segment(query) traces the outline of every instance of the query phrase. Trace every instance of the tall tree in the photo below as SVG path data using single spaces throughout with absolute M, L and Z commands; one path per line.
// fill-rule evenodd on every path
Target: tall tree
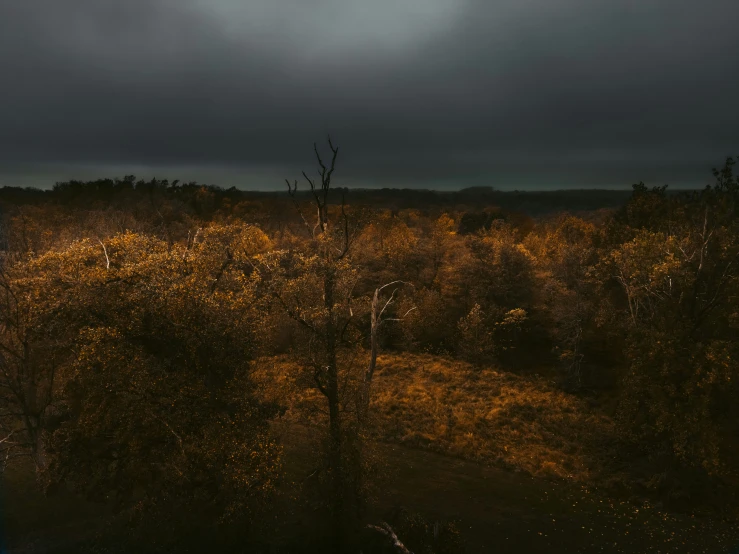
M 319 179 L 313 179 L 303 172 L 303 177 L 308 181 L 314 220 L 307 216 L 308 210 L 298 201 L 297 182 L 286 181 L 307 238 L 301 247 L 257 256 L 255 265 L 268 283 L 270 292 L 285 314 L 296 323 L 302 334 L 295 351 L 317 388 L 326 400 L 328 420 L 327 470 L 337 550 L 345 549 L 358 530 L 358 518 L 361 513 L 362 464 L 360 432 L 369 406 L 369 393 L 377 359 L 379 329 L 395 305 L 398 281 L 375 289 L 372 300 L 358 294 L 359 271 L 353 260 L 353 246 L 360 230 L 360 222 L 350 218 L 343 197 L 340 205 L 330 205 L 329 198 L 338 151 L 329 138 L 328 142 L 332 154 L 330 163 L 325 164 L 314 143 L 314 149 L 319 169 Z M 362 341 L 369 334 L 369 360 L 365 365 L 358 361 L 363 357 Z M 370 331 L 366 334 L 361 325 L 362 314 L 370 318 Z M 381 298 L 386 291 L 391 291 L 388 299 Z

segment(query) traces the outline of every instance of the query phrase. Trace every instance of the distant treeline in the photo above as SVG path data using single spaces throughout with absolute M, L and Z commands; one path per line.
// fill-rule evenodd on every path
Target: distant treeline
M 566 190 L 544 191 L 502 191 L 489 187 L 473 187 L 455 191 L 443 191 L 419 189 L 353 189 L 340 187 L 333 190 L 328 202 L 338 204 L 344 199 L 347 203 L 394 210 L 413 209 L 452 209 L 464 211 L 494 207 L 536 216 L 565 211 L 575 212 L 617 208 L 625 204 L 631 194 L 631 190 Z M 289 202 L 285 191 L 252 191 L 186 182 L 153 179 L 143 180 L 130 175 L 123 178 L 60 182 L 49 190 L 8 186 L 0 188 L 0 205 L 17 205 L 53 202 L 64 205 L 88 206 L 97 208 L 123 204 L 145 196 L 169 197 L 190 205 L 198 212 L 221 209 L 225 204 L 231 206 L 243 201 Z M 306 186 L 297 192 L 300 198 L 308 200 L 310 194 Z

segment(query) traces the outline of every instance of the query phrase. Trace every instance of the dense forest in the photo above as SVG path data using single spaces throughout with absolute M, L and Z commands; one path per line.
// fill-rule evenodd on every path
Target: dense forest
M 739 543 L 739 406 L 739 183 L 730 157 L 702 190 L 677 192 L 635 184 L 632 191 L 502 192 L 481 187 L 454 192 L 344 189 L 332 186 L 339 150 L 329 143 L 328 157 L 317 154 L 318 171 L 287 182 L 283 193 L 262 193 L 162 180 L 117 179 L 59 183 L 48 191 L 6 187 L 0 191 L 0 450 L 5 482 L 5 547 L 52 552 L 401 552 L 448 554 L 463 552 L 727 552 Z M 460 492 L 464 480 L 494 507 L 474 507 L 474 492 Z M 535 504 L 536 515 L 520 515 Z

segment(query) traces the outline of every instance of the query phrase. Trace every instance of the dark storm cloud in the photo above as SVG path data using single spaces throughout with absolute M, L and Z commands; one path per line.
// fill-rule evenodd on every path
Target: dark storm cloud
M 310 144 L 330 130 L 343 149 L 344 173 L 354 185 L 460 181 L 491 184 L 556 182 L 579 184 L 625 184 L 641 178 L 693 180 L 727 155 L 739 153 L 737 98 L 739 94 L 739 37 L 735 29 L 739 8 L 737 1 L 579 0 L 241 0 L 0 0 L 0 175 L 21 175 L 42 167 L 115 169 L 131 167 L 179 168 L 255 186 L 255 178 L 269 180 L 310 162 Z

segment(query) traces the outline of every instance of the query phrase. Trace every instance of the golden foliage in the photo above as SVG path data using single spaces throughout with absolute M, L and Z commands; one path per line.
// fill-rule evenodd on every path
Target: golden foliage
M 41 391 L 49 401 L 39 412 L 27 403 L 31 391 L 24 391 L 15 401 L 37 421 L 27 434 L 44 434 L 45 458 L 38 468 L 48 482 L 63 480 L 86 494 L 130 504 L 142 489 L 151 507 L 169 502 L 207 502 L 212 516 L 231 514 L 255 505 L 255 500 L 271 492 L 279 472 L 279 449 L 268 436 L 264 420 L 269 411 L 254 398 L 246 364 L 256 349 L 264 311 L 256 294 L 260 279 L 251 269 L 249 258 L 272 247 L 268 238 L 257 228 L 237 224 L 208 226 L 185 245 L 170 245 L 152 236 L 127 232 L 103 241 L 82 240 L 11 267 L 7 272 L 6 289 L 27 314 L 2 336 L 4 348 L 12 348 L 19 332 L 25 333 L 25 349 L 31 352 L 17 371 L 23 370 L 37 397 Z M 65 332 L 48 341 L 53 325 L 62 326 Z M 43 365 L 47 358 L 62 366 L 53 372 Z
M 605 416 L 592 412 L 583 401 L 555 389 L 541 379 L 522 377 L 489 369 L 481 370 L 463 362 L 436 356 L 403 354 L 380 356 L 373 386 L 372 411 L 373 417 L 371 433 L 377 439 L 398 442 L 530 473 L 534 475 L 583 481 L 593 478 L 601 470 L 615 432 L 613 422 Z M 286 407 L 283 419 L 296 422 L 322 422 L 327 415 L 318 407 L 319 395 L 299 379 L 300 368 L 286 359 L 268 358 L 254 362 L 254 377 L 261 382 L 261 395 Z

